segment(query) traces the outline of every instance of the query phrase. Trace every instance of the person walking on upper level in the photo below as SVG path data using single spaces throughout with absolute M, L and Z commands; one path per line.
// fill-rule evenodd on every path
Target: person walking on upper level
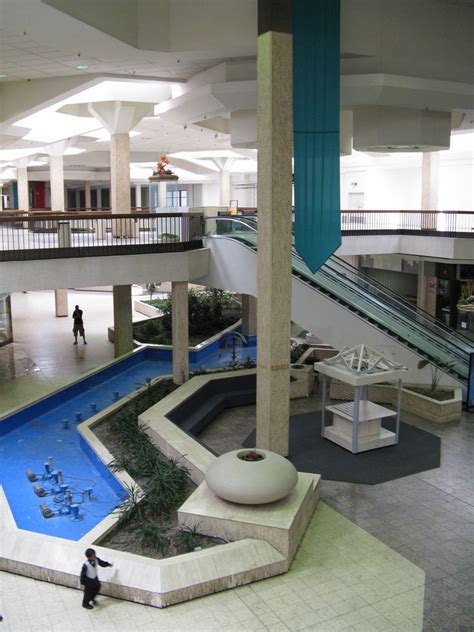
M 83 339 L 84 344 L 87 344 L 85 337 L 84 325 L 83 320 L 83 312 L 77 304 L 72 315 L 74 324 L 73 325 L 73 333 L 75 340 L 74 345 L 78 345 L 77 339 L 78 333 Z

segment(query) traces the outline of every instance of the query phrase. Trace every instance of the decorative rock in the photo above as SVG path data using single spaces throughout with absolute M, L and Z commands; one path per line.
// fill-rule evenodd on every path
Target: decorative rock
M 273 452 L 261 450 L 242 449 L 229 452 L 215 459 L 209 466 L 206 472 L 206 481 L 209 488 L 222 499 L 236 503 L 254 505 L 274 502 L 283 498 L 290 494 L 297 484 L 298 474 L 295 468 L 287 459 Z M 261 460 L 246 460 L 242 458 L 249 453 L 255 453 L 261 456 Z

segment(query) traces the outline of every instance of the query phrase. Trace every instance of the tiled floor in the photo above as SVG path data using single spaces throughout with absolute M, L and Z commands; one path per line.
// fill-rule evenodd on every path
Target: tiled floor
M 104 597 L 101 605 L 89 612 L 81 608 L 81 596 L 78 591 L 0 572 L 0 608 L 5 618 L 1 629 L 27 632 L 51 630 L 61 632 L 66 630 L 139 631 L 169 631 L 184 632 L 226 630 L 230 632 L 261 630 L 279 631 L 296 630 L 371 632 L 392 631 L 417 632 L 421 630 L 424 573 L 415 566 L 326 505 L 320 504 L 288 574 L 160 610 Z
M 89 613 L 79 607 L 80 594 L 76 591 L 0 572 L 0 612 L 6 616 L 0 630 L 110 630 L 297 630 L 302 629 L 330 631 L 342 629 L 366 631 L 397 630 L 422 630 L 423 575 L 417 566 L 426 572 L 424 619 L 426 632 L 449 631 L 474 631 L 474 416 L 465 414 L 461 422 L 439 427 L 405 416 L 405 420 L 437 433 L 443 438 L 442 465 L 440 469 L 375 486 L 366 486 L 326 481 L 322 484 L 322 503 L 317 511 L 290 572 L 286 575 L 163 610 L 106 599 L 101 607 Z M 111 296 L 78 294 L 70 299 L 71 306 L 77 302 L 83 307 L 90 343 L 87 347 L 73 347 L 69 319 L 54 319 L 54 296 L 46 293 L 13 296 L 15 334 L 21 347 L 41 371 L 0 386 L 0 412 L 29 398 L 48 391 L 112 357 L 113 348 L 106 338 L 105 328 L 111 321 Z M 242 426 L 254 424 L 252 407 L 239 410 L 239 429 L 245 437 L 249 431 Z M 292 402 L 292 412 L 305 412 L 307 405 L 318 406 L 316 397 L 312 402 L 301 400 Z M 227 437 L 216 435 L 223 446 L 235 438 L 230 431 Z
M 442 437 L 442 460 L 440 468 L 375 486 L 368 486 L 322 480 L 322 499 L 332 507 L 424 570 L 426 574 L 424 630 L 428 632 L 449 631 L 474 632 L 474 414 L 463 413 L 461 422 L 442 425 L 431 424 L 404 412 L 402 419 Z M 255 406 L 225 410 L 199 437 L 218 452 L 237 448 L 255 426 Z M 320 408 L 318 395 L 308 399 L 292 400 L 290 413 L 297 414 Z

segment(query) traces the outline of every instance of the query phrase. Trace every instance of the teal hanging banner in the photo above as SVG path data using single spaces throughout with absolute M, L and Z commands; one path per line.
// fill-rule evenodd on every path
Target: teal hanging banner
M 341 243 L 340 210 L 339 121 L 340 59 L 340 0 L 293 0 L 293 85 L 295 228 L 295 247 L 313 273 L 331 256 Z

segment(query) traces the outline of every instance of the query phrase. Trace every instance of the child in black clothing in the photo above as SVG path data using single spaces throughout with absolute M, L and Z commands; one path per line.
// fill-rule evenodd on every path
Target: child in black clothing
M 96 604 L 95 598 L 100 590 L 101 584 L 98 578 L 97 564 L 102 567 L 112 567 L 113 564 L 102 560 L 97 557 L 94 549 L 89 548 L 84 552 L 88 560 L 83 564 L 80 577 L 80 582 L 84 588 L 84 594 L 82 606 L 87 609 L 91 609 L 94 607 L 90 602 Z

